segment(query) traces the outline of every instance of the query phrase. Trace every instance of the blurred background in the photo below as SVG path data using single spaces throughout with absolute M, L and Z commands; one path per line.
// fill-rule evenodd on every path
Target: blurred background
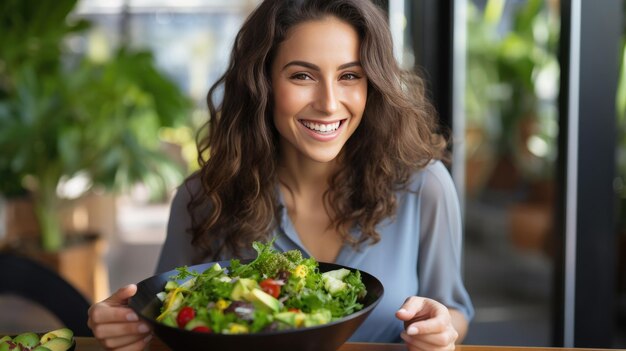
M 466 344 L 547 346 L 626 347 L 626 94 L 624 2 L 616 0 L 390 0 L 377 2 L 389 15 L 397 59 L 405 69 L 418 71 L 427 81 L 429 93 L 452 140 L 453 160 L 451 170 L 463 205 L 465 282 L 477 309 Z M 60 0 L 53 2 L 6 0 L 0 4 L 0 243 L 3 253 L 25 255 L 57 272 L 92 302 L 101 300 L 120 287 L 153 275 L 165 232 L 171 199 L 177 185 L 196 168 L 195 133 L 208 118 L 204 98 L 210 86 L 226 68 L 234 35 L 259 0 Z M 0 332 L 13 333 L 29 330 L 50 330 L 61 322 L 44 308 L 13 293 L 0 294 Z

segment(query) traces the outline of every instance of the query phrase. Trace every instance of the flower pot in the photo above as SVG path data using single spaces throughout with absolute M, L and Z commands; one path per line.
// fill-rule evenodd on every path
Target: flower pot
M 546 252 L 548 248 L 549 244 L 548 240 L 553 228 L 553 222 L 552 218 L 553 214 L 551 205 L 543 203 L 518 203 L 510 206 L 508 210 L 509 227 L 510 239 L 514 247 L 521 251 L 532 252 Z
M 100 234 L 100 230 L 95 230 L 83 220 L 75 220 L 84 216 L 96 218 L 98 223 L 115 223 L 110 217 L 115 208 L 109 209 L 102 214 L 84 214 L 85 208 L 76 205 L 73 209 L 66 208 L 58 214 L 64 224 L 64 231 L 69 234 L 65 236 L 65 243 L 61 249 L 53 252 L 46 251 L 41 248 L 38 221 L 34 210 L 33 201 L 28 198 L 6 200 L 4 207 L 4 220 L 5 236 L 0 247 L 4 250 L 12 251 L 31 258 L 42 263 L 57 272 L 77 289 L 91 302 L 99 301 L 109 296 L 108 270 L 103 259 L 107 249 L 107 235 Z M 99 203 L 92 199 L 87 202 L 86 208 L 91 211 L 98 205 L 89 204 L 89 201 Z

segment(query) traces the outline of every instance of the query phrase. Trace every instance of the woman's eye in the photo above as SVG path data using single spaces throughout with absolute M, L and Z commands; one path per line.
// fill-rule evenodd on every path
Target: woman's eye
M 345 80 L 353 80 L 358 79 L 361 77 L 357 75 L 352 73 L 347 73 L 343 75 L 342 76 L 341 78 Z
M 312 79 L 311 77 L 304 73 L 297 73 L 293 75 L 292 74 L 291 79 L 300 80 L 308 80 Z

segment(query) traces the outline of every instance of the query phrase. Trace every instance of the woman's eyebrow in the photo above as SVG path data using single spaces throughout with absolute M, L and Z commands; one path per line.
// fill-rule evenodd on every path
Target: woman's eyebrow
M 346 63 L 339 66 L 338 66 L 337 70 L 341 70 L 347 68 L 357 66 L 361 67 L 361 65 L 360 61 L 354 61 L 352 62 Z
M 290 66 L 300 66 L 308 68 L 317 71 L 321 71 L 320 67 L 312 63 L 304 61 L 300 61 L 296 60 L 297 61 L 291 61 L 284 66 L 283 66 L 282 70 L 283 70 Z M 354 61 L 352 62 L 346 63 L 341 65 L 337 67 L 337 70 L 339 70 L 351 67 L 358 66 L 360 67 L 361 65 L 360 61 Z

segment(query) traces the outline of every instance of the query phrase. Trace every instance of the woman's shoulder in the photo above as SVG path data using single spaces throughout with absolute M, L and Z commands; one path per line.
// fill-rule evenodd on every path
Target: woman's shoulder
M 440 160 L 434 160 L 430 162 L 423 168 L 414 173 L 409 184 L 409 191 L 416 192 L 423 191 L 428 189 L 443 190 L 455 190 L 455 186 L 449 170 Z
M 431 205 L 453 202 L 458 202 L 458 196 L 455 185 L 451 176 L 450 172 L 442 162 L 438 160 L 434 160 L 423 168 L 415 172 L 412 177 L 403 196 L 410 201 L 417 201 L 423 204 L 433 204 Z
M 193 174 L 187 177 L 176 189 L 173 202 L 178 203 L 188 203 L 192 196 L 200 190 L 201 186 L 201 182 L 199 177 L 197 173 L 193 173 Z

